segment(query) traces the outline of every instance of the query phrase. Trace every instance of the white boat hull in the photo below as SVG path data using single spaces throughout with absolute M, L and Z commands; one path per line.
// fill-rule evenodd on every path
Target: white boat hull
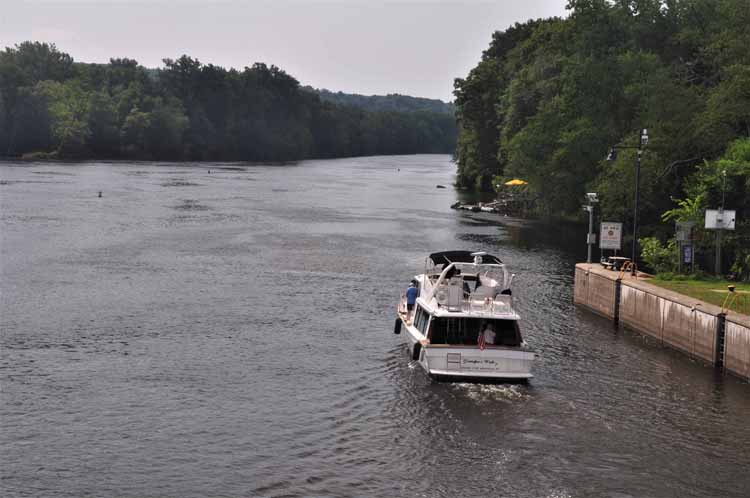
M 531 369 L 534 358 L 534 352 L 517 349 L 502 349 L 456 348 L 433 346 L 426 345 L 423 366 L 430 375 L 440 376 L 486 378 L 501 379 L 532 379 Z
M 453 377 L 491 379 L 497 380 L 508 379 L 529 379 L 533 378 L 531 370 L 535 356 L 534 352 L 521 348 L 494 347 L 490 346 L 482 350 L 478 347 L 466 346 L 453 346 L 422 344 L 422 336 L 414 327 L 402 320 L 402 326 L 410 357 L 414 360 L 429 374 L 436 377 Z

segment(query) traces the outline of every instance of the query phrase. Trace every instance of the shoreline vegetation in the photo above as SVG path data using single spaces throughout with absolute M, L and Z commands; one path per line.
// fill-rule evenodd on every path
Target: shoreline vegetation
M 675 234 L 675 222 L 694 221 L 697 266 L 716 273 L 736 275 L 738 279 L 750 280 L 750 49 L 750 11 L 746 0 L 652 0 L 617 2 L 606 0 L 568 0 L 568 17 L 532 20 L 495 32 L 479 63 L 465 77 L 455 80 L 455 102 L 459 133 L 456 152 L 458 186 L 490 193 L 511 178 L 524 179 L 538 217 L 584 216 L 581 207 L 586 192 L 597 192 L 601 201 L 596 210 L 598 219 L 623 222 L 624 247 L 632 241 L 636 151 L 640 129 L 648 129 L 649 141 L 642 153 L 640 173 L 639 237 L 649 241 L 649 250 L 655 249 L 654 240 L 673 261 L 664 268 L 645 268 L 654 271 L 670 271 L 676 264 L 676 251 L 668 250 Z M 724 234 L 722 268 L 713 268 L 714 233 L 702 229 L 704 211 L 721 207 L 737 211 L 736 230 Z M 622 146 L 612 161 L 605 160 L 611 147 Z
M 36 160 L 86 160 L 107 159 L 275 162 L 327 158 L 426 153 L 453 153 L 457 131 L 452 106 L 436 100 L 397 95 L 365 96 L 301 87 L 299 82 L 276 66 L 257 63 L 240 71 L 207 64 L 185 55 L 176 60 L 164 59 L 164 68 L 148 69 L 131 59 L 111 59 L 107 65 L 76 62 L 53 44 L 28 41 L 0 51 L 0 153 L 3 157 Z
M 101 157 L 72 156 L 66 157 L 59 157 L 51 153 L 34 152 L 16 156 L 0 155 L 0 163 L 7 162 L 46 162 L 63 164 L 68 163 L 74 164 L 86 162 L 127 163 L 147 162 L 182 163 L 205 163 L 259 165 L 284 165 L 295 164 L 302 161 L 325 159 L 339 159 L 418 155 L 451 155 L 445 152 L 426 152 L 363 155 L 349 156 L 341 156 L 322 158 L 315 157 L 284 160 L 245 160 L 241 159 L 225 160 L 180 158 L 181 159 L 160 159 L 116 157 L 105 158 Z M 569 221 L 580 222 L 569 217 Z

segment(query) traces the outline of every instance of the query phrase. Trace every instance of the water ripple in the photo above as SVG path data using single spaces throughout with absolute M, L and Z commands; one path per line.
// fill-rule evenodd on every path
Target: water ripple
M 721 496 L 742 498 L 750 487 L 749 387 L 630 332 L 615 331 L 609 323 L 572 306 L 572 264 L 581 249 L 575 227 L 554 227 L 449 210 L 457 194 L 433 185 L 453 183 L 454 166 L 445 155 L 307 161 L 298 165 L 114 163 L 44 164 L 37 172 L 7 164 L 0 166 L 4 187 L 0 202 L 0 387 L 0 490 L 4 496 L 113 496 L 405 497 L 510 496 L 523 498 Z M 407 355 L 402 337 L 392 334 L 395 302 L 407 281 L 422 268 L 427 252 L 451 248 L 489 251 L 499 255 L 517 273 L 515 294 L 525 338 L 538 354 L 534 379 L 528 384 L 472 384 L 433 382 Z M 577 245 L 564 247 L 573 233 Z

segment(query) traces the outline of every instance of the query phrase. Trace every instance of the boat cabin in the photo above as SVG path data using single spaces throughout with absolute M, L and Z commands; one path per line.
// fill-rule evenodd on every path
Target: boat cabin
M 517 320 L 507 319 L 490 319 L 471 317 L 431 317 L 423 308 L 418 306 L 413 324 L 427 339 L 430 345 L 467 346 L 476 347 L 480 334 L 485 334 L 485 347 L 519 347 L 523 343 Z M 492 333 L 486 333 L 489 329 Z
M 518 319 L 518 315 L 513 311 L 511 285 L 514 275 L 510 275 L 501 261 L 497 257 L 481 253 L 473 253 L 466 251 L 447 251 L 432 254 L 428 257 L 425 272 L 414 279 L 418 283 L 419 298 L 417 304 L 421 304 L 432 315 L 439 316 L 456 313 L 470 314 L 474 316 L 481 315 L 487 319 L 493 318 Z

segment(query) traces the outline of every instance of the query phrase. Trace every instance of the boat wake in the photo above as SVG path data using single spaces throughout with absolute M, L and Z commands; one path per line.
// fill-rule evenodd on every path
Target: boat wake
M 525 401 L 531 398 L 526 386 L 516 384 L 512 385 L 482 384 L 464 383 L 451 384 L 454 389 L 465 394 L 471 399 L 481 401 L 505 401 L 514 402 Z

